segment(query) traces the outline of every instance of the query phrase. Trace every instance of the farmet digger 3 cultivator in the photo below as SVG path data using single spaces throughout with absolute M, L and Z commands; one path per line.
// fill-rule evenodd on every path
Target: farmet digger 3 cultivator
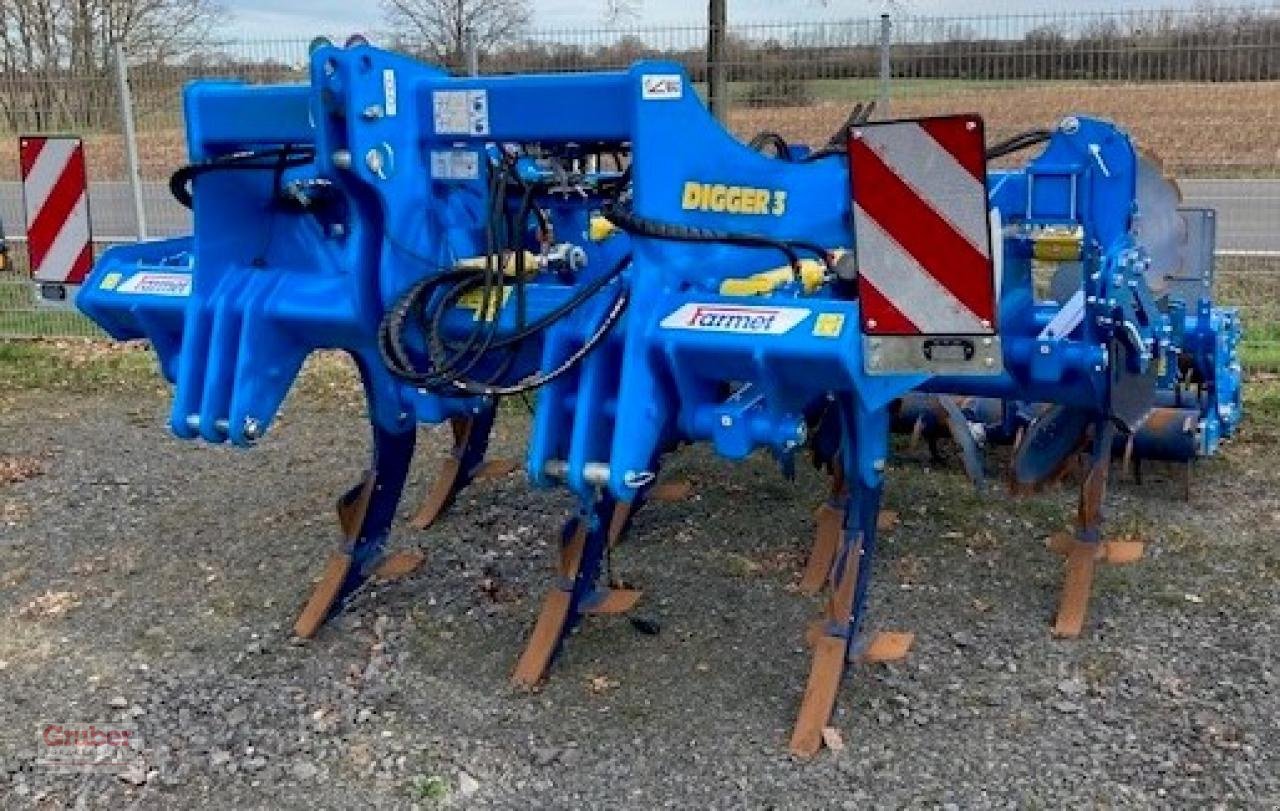
M 371 578 L 412 572 L 421 556 L 385 553 L 420 423 L 452 423 L 454 450 L 415 522 L 428 525 L 474 477 L 509 469 L 484 457 L 499 399 L 537 391 L 525 468 L 533 486 L 568 488 L 579 505 L 564 525 L 547 593 L 512 678 L 522 687 L 538 684 L 575 626 L 591 615 L 627 612 L 642 595 L 607 576 L 606 557 L 641 504 L 659 498 L 662 460 L 684 443 L 707 443 L 728 460 L 768 451 L 788 474 L 801 455 L 812 455 L 834 478 L 805 582 L 827 595 L 810 637 L 813 661 L 789 747 L 798 755 L 815 754 L 850 665 L 905 656 L 911 635 L 871 632 L 867 617 L 881 497 L 895 419 L 925 434 L 953 420 L 958 435 L 1017 438 L 1014 479 L 1029 486 L 1048 482 L 1083 449 L 1087 455 L 1076 532 L 1054 542 L 1067 561 L 1055 630 L 1080 634 L 1095 566 L 1137 559 L 1141 545 L 1112 543 L 1102 535 L 1102 505 L 1113 448 L 1180 458 L 1210 452 L 1239 418 L 1236 314 L 1212 307 L 1202 214 L 1179 211 L 1176 189 L 1114 124 L 1082 116 L 989 147 L 976 114 L 880 122 L 858 110 L 830 143 L 811 149 L 771 136 L 743 145 L 709 116 L 678 65 L 643 62 L 624 72 L 461 78 L 356 40 L 341 48 L 317 43 L 308 86 L 194 83 L 184 95 L 190 165 L 173 176 L 172 191 L 195 212 L 192 236 L 113 249 L 102 256 L 77 303 L 117 339 L 149 339 L 174 390 L 170 429 L 180 438 L 249 447 L 263 442 L 306 356 L 317 349 L 345 350 L 356 360 L 367 396 L 374 450 L 368 473 L 339 499 L 340 542 L 294 629 L 307 637 L 343 609 Z M 1018 169 L 989 170 L 990 156 L 1031 155 Z M 1036 287 L 1046 266 L 1055 274 L 1048 295 Z

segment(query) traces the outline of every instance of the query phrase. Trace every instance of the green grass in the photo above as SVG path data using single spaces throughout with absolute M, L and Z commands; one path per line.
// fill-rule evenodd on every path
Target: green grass
M 98 393 L 167 395 L 170 388 L 161 375 L 155 355 L 142 343 L 123 344 L 77 339 L 54 340 L 0 340 L 0 394 L 21 391 L 60 391 L 84 394 Z M 318 352 L 308 358 L 290 396 L 315 405 L 363 413 L 364 396 L 356 368 L 343 352 Z
M 70 339 L 55 342 L 33 341 L 0 341 L 0 392 L 42 390 L 67 391 L 77 393 L 155 393 L 164 387 L 153 353 L 139 345 L 119 345 Z

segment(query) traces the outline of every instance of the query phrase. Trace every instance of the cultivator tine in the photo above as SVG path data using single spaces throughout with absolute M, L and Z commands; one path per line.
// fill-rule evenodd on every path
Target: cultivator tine
M 648 498 L 658 503 L 676 503 L 688 500 L 693 495 L 693 484 L 689 480 L 679 479 L 668 482 L 660 483 L 653 486 L 652 491 L 648 494 Z
M 320 579 L 295 621 L 293 634 L 302 638 L 312 638 L 324 623 L 342 609 L 346 602 L 372 577 L 388 580 L 402 578 L 417 570 L 426 559 L 421 550 L 405 550 L 386 557 L 382 552 L 403 488 L 415 442 L 415 433 L 392 434 L 374 427 L 374 464 L 358 484 L 338 499 L 336 511 L 342 536 L 338 550 L 331 554 Z
M 520 463 L 515 459 L 488 459 L 478 467 L 473 474 L 473 479 L 484 481 L 500 479 L 510 475 L 520 469 Z
M 1106 492 L 1115 427 L 1110 421 L 1104 421 L 1095 427 L 1089 463 L 1080 491 L 1075 534 L 1059 533 L 1050 538 L 1049 548 L 1065 557 L 1065 571 L 1059 607 L 1055 617 L 1053 634 L 1061 638 L 1076 638 L 1082 633 L 1098 563 L 1123 565 L 1135 562 L 1143 556 L 1144 546 L 1140 541 L 1107 541 L 1102 538 L 1103 504 Z
M 601 590 L 603 595 L 584 608 L 584 613 L 592 615 L 616 615 L 625 614 L 631 611 L 643 595 L 642 591 L 635 589 L 615 587 Z
M 526 647 L 519 660 L 512 676 L 512 683 L 518 687 L 529 690 L 535 689 L 542 681 L 559 644 L 571 610 L 572 593 L 558 588 L 553 588 L 547 595 Z
M 845 518 L 844 504 L 849 497 L 844 485 L 843 475 L 838 466 L 833 473 L 831 495 L 815 512 L 815 539 L 797 587 L 800 592 L 808 596 L 818 595 L 826 583 L 842 537 Z M 899 522 L 899 514 L 891 510 L 880 510 L 877 516 L 877 532 L 891 532 Z
M 608 541 L 608 527 L 603 519 L 614 514 L 615 505 L 612 499 L 602 497 L 588 511 L 569 520 L 562 532 L 561 545 L 556 569 L 557 577 L 545 600 L 527 644 L 512 674 L 512 684 L 525 689 L 533 689 L 543 680 L 552 661 L 568 636 L 584 614 L 617 614 L 631 609 L 639 599 L 640 592 L 626 588 L 602 588 L 598 584 Z
M 330 555 L 321 578 L 295 622 L 294 634 L 301 638 L 312 638 L 327 617 L 338 596 L 352 565 L 351 547 L 356 541 L 374 492 L 376 475 L 373 471 L 367 471 L 360 484 L 347 491 L 337 502 L 336 510 L 342 534 L 341 548 Z
M 535 624 L 534 629 L 512 675 L 513 684 L 526 689 L 533 689 L 542 681 L 569 623 L 573 597 L 573 585 L 578 573 L 589 530 L 588 520 L 576 517 L 564 530 L 570 537 L 562 542 L 556 571 L 557 580 L 548 593 Z
M 375 571 L 374 576 L 383 581 L 394 581 L 406 578 L 416 572 L 425 564 L 426 556 L 422 550 L 416 549 L 402 550 L 387 556 Z
M 493 408 L 488 408 L 471 417 L 451 417 L 449 423 L 455 441 L 450 455 L 441 465 L 439 471 L 421 505 L 409 523 L 414 529 L 423 530 L 431 526 L 453 503 L 459 493 L 474 480 L 495 479 L 508 475 L 519 468 L 518 462 L 507 459 L 484 460 L 494 417 Z
M 826 501 L 816 511 L 816 524 L 815 539 L 798 587 L 802 593 L 811 596 L 818 594 L 826 581 L 839 544 L 844 518 L 844 510 Z
M 914 642 L 914 634 L 907 632 L 878 632 L 872 636 L 868 643 L 855 658 L 859 661 L 865 663 L 888 663 L 900 661 L 906 658 Z
M 339 523 L 345 540 L 354 541 L 364 520 L 375 488 L 376 474 L 371 470 L 364 474 L 361 483 L 352 488 L 339 498 L 336 507 Z
M 821 591 L 827 580 L 831 565 L 839 545 L 845 514 L 843 509 L 826 502 L 816 510 L 816 525 L 815 540 L 797 589 L 807 596 L 814 596 Z M 882 532 L 891 532 L 901 520 L 899 514 L 892 510 L 880 510 L 877 520 L 877 531 Z
M 1075 541 L 1067 555 L 1060 604 L 1054 624 L 1054 635 L 1063 638 L 1076 638 L 1081 634 L 1086 615 L 1099 551 L 1095 543 Z
M 842 469 L 837 463 L 833 468 L 829 498 L 818 508 L 815 515 L 816 521 L 815 538 L 798 589 L 804 594 L 811 596 L 818 594 L 829 576 L 831 567 L 840 544 L 845 516 L 844 505 L 848 498 Z
M 855 587 L 862 550 L 862 538 L 859 532 L 855 541 L 846 543 L 839 571 L 834 566 L 831 576 L 831 592 L 825 609 L 821 631 L 813 642 L 813 656 L 807 684 L 790 743 L 790 751 L 795 756 L 805 758 L 815 756 L 822 746 L 822 730 L 829 722 L 847 663 Z
M 344 552 L 334 552 L 330 557 L 320 580 L 313 590 L 311 596 L 296 620 L 293 631 L 295 636 L 305 639 L 311 639 L 315 635 L 328 616 L 331 609 L 338 597 L 342 585 L 349 573 L 352 561 L 351 554 Z
M 630 525 L 635 509 L 635 503 L 618 502 L 611 515 L 608 531 L 608 542 L 610 549 L 620 543 Z
M 633 503 L 617 502 L 610 517 L 608 528 L 608 544 L 611 549 L 620 543 L 629 529 L 633 518 L 643 504 L 650 500 L 660 503 L 674 503 L 684 501 L 690 498 L 693 492 L 693 484 L 687 480 L 679 479 L 670 482 L 655 484 L 645 492 L 637 496 Z

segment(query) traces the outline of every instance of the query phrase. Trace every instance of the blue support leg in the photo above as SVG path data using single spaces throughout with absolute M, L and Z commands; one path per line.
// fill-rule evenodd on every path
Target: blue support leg
M 373 429 L 373 456 L 371 466 L 360 482 L 339 499 L 337 508 L 342 534 L 341 546 L 331 555 L 321 580 L 295 623 L 294 632 L 298 637 L 311 638 L 323 624 L 340 612 L 370 578 L 378 574 L 401 575 L 419 566 L 423 557 L 418 552 L 388 559 L 384 554 L 384 549 L 403 489 L 415 446 L 416 432 L 412 429 L 396 433 L 375 425 Z

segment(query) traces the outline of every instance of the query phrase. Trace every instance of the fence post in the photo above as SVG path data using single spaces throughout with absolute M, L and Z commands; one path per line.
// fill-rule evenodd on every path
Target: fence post
M 725 48 L 727 35 L 727 0 L 710 0 L 708 10 L 708 48 L 707 52 L 708 84 L 708 97 L 710 110 L 714 117 L 723 123 L 727 121 L 729 97 Z
M 879 66 L 879 85 L 877 101 L 877 111 L 882 119 L 889 113 L 891 69 L 890 58 L 892 25 L 889 13 L 882 13 L 880 19 Z
M 480 76 L 479 63 L 478 42 L 474 30 L 469 28 L 466 32 L 466 56 L 468 75 L 473 76 Z
M 122 42 L 115 45 L 115 56 L 119 101 L 126 161 L 135 212 L 136 234 L 139 241 L 148 239 L 148 231 L 143 196 L 140 166 L 128 73 L 126 53 Z

